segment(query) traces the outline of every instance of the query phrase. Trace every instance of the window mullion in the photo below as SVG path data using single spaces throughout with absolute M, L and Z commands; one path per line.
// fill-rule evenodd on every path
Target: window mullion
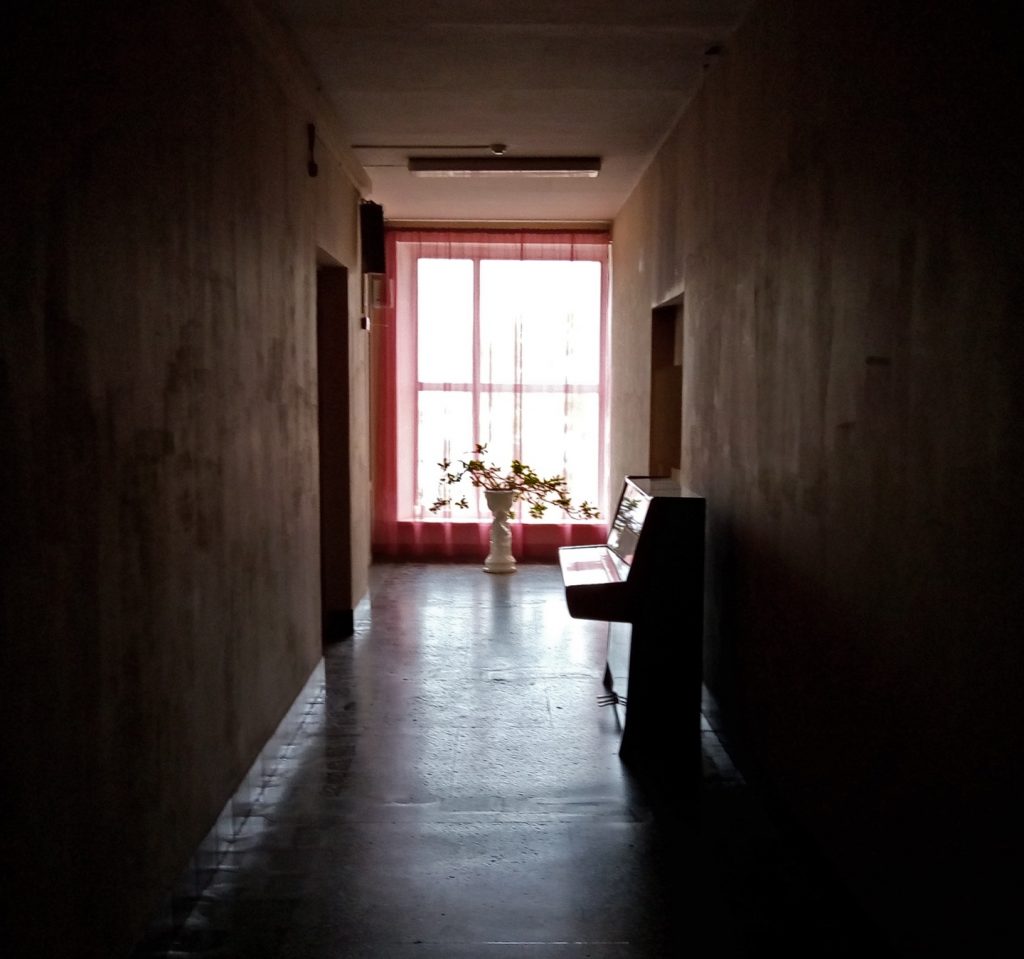
M 481 441 L 481 352 L 482 346 L 481 342 L 480 291 L 480 257 L 473 257 L 473 341 L 472 362 L 473 366 L 472 375 L 472 416 L 473 434 L 471 441 L 475 443 Z

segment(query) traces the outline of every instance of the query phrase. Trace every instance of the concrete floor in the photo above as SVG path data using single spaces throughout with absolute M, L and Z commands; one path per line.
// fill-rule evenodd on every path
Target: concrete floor
M 176 929 L 163 927 L 138 946 L 136 957 L 270 959 L 664 959 L 711 949 L 716 956 L 879 956 L 887 953 L 839 886 L 757 797 L 723 747 L 708 707 L 702 720 L 703 783 L 679 781 L 670 797 L 657 796 L 631 775 L 618 756 L 620 728 L 613 708 L 599 706 L 609 627 L 568 617 L 558 566 L 524 565 L 515 574 L 494 576 L 465 565 L 377 565 L 372 571 L 372 604 L 358 612 L 355 636 L 326 650 L 322 685 L 309 700 L 298 735 L 286 745 L 204 886 L 180 909 Z

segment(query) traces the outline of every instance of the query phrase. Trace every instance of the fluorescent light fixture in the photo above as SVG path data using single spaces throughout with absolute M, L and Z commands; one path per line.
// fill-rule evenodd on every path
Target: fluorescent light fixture
M 601 160 L 597 157 L 523 157 L 492 156 L 488 157 L 409 157 L 408 170 L 413 176 L 424 177 L 597 177 L 600 170 Z

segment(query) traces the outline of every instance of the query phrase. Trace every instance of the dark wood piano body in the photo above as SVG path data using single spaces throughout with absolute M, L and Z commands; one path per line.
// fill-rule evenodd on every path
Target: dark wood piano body
M 701 696 L 704 571 L 705 499 L 662 477 L 626 476 L 605 546 L 561 547 L 559 557 L 568 610 L 573 618 L 609 622 L 609 643 L 605 683 L 622 723 L 621 758 L 633 768 L 671 775 L 701 775 L 700 719 Z

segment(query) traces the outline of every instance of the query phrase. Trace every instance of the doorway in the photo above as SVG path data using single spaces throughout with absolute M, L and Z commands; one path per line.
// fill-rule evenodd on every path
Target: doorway
M 348 271 L 344 266 L 321 264 L 317 268 L 316 304 L 318 391 L 322 641 L 326 644 L 351 636 L 354 631 L 353 603 L 351 593 L 352 574 L 349 404 Z
M 683 310 L 683 295 L 652 310 L 651 342 L 651 367 L 649 461 L 649 473 L 653 476 L 675 476 L 681 465 Z

